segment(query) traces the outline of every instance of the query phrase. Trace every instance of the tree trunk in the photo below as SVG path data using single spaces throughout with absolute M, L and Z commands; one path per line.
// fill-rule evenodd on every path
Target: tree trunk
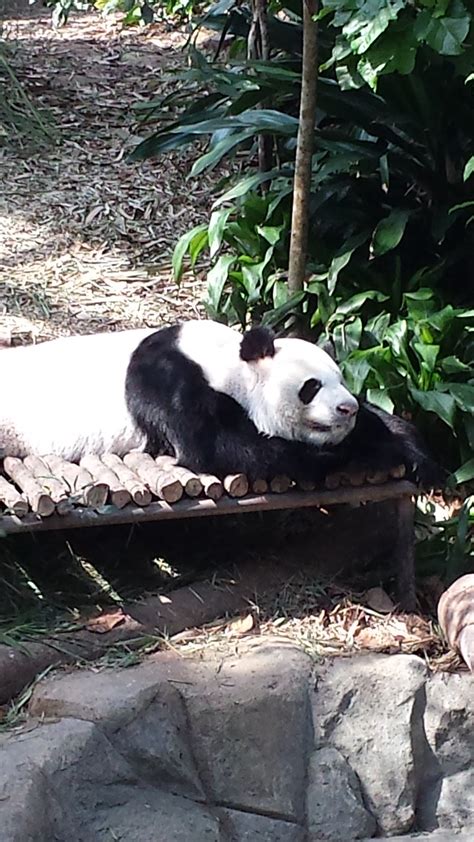
M 303 289 L 307 255 L 308 226 L 311 170 L 316 104 L 317 60 L 317 22 L 312 19 L 318 12 L 318 0 L 303 0 L 303 52 L 301 93 L 294 182 L 291 234 L 289 262 L 288 283 L 289 295 L 293 294 Z
M 251 60 L 259 60 L 268 61 L 270 58 L 270 45 L 268 33 L 267 4 L 267 0 L 253 0 L 252 4 L 253 10 L 253 17 L 248 39 L 247 57 Z M 273 139 L 271 135 L 261 134 L 258 138 L 258 154 L 259 170 L 262 172 L 271 171 L 273 160 Z

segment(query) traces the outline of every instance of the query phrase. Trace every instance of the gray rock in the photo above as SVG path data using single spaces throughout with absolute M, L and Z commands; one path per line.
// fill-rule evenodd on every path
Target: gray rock
M 134 773 L 93 724 L 66 718 L 58 723 L 44 724 L 15 737 L 10 736 L 0 742 L 1 762 L 0 795 L 0 841 L 41 842 L 50 838 L 81 838 L 73 829 L 84 820 L 84 812 L 112 796 L 114 786 L 134 782 Z
M 407 842 L 410 840 L 418 840 L 418 842 L 472 842 L 473 838 L 473 833 L 471 832 L 466 833 L 451 831 L 447 833 L 443 831 L 440 832 L 436 831 L 429 833 L 415 833 L 401 836 L 391 837 L 390 836 L 391 842 Z M 361 840 L 361 842 L 373 842 L 373 838 Z
M 40 683 L 35 690 L 30 709 L 36 716 L 65 716 L 100 723 L 111 742 L 132 765 L 138 776 L 174 793 L 204 801 L 204 795 L 190 747 L 186 713 L 181 695 L 168 681 L 168 673 L 163 674 L 152 663 L 118 672 L 105 671 L 99 674 L 83 670 Z
M 251 648 L 243 657 L 225 659 L 218 670 L 214 664 L 205 679 L 180 689 L 186 698 L 196 758 L 208 792 L 218 805 L 269 814 L 300 821 L 304 814 L 306 765 L 311 743 L 311 727 L 308 694 L 308 678 L 311 667 L 310 659 L 293 645 L 280 642 L 276 644 L 268 643 Z
M 426 738 L 422 769 L 421 790 L 417 813 L 418 827 L 429 830 L 439 827 L 461 830 L 471 825 L 474 829 L 474 676 L 468 673 L 454 674 L 439 673 L 432 676 L 426 686 L 426 711 L 424 722 Z
M 365 655 L 351 658 L 335 659 L 329 666 L 318 671 L 313 703 L 313 717 L 316 747 L 334 746 L 340 751 L 360 780 L 364 802 L 376 820 L 380 830 L 387 835 L 406 832 L 413 826 L 417 792 L 415 765 L 413 722 L 422 717 L 417 708 L 417 697 L 426 679 L 426 668 L 419 658 L 408 656 Z
M 156 698 L 158 692 L 168 677 L 150 661 L 149 663 L 118 671 L 106 670 L 100 672 L 89 670 L 80 670 L 68 673 L 58 673 L 54 677 L 41 681 L 35 688 L 29 708 L 31 715 L 41 717 L 71 717 L 99 723 L 107 732 L 115 731 L 131 721 Z
M 222 824 L 225 835 L 225 842 L 305 842 L 305 833 L 303 827 L 297 824 L 250 813 L 246 813 L 236 810 L 220 810 L 223 820 Z
M 337 842 L 384 837 L 442 842 L 474 839 L 474 678 L 466 674 L 428 676 L 422 661 L 414 657 L 371 655 L 337 659 L 314 665 L 300 649 L 281 639 L 238 642 L 239 655 L 215 659 L 207 653 L 199 660 L 159 657 L 131 670 L 98 672 L 77 671 L 41 683 L 33 695 L 32 712 L 42 718 L 21 731 L 0 737 L 0 842 L 111 842 L 112 838 L 138 842 Z
M 360 783 L 348 763 L 337 749 L 327 747 L 314 751 L 310 761 L 307 795 L 307 809 L 309 842 L 321 842 L 326 839 L 332 842 L 340 842 L 342 838 L 346 842 L 375 834 L 376 828 L 375 820 L 365 807 L 361 795 Z
M 128 842 L 189 842 L 194 839 L 206 842 L 220 842 L 219 820 L 206 808 L 189 799 L 167 793 L 138 781 L 132 768 L 94 724 L 71 719 L 64 719 L 57 723 L 41 725 L 31 732 L 3 741 L 1 745 L 2 763 L 0 778 L 0 842 L 48 842 L 53 839 L 63 842 L 109 842 L 113 839 L 122 839 Z
M 151 789 L 145 790 L 136 789 L 124 791 L 120 802 L 116 803 L 112 810 L 106 807 L 97 809 L 84 826 L 84 842 L 111 842 L 116 839 L 125 842 L 221 842 L 220 823 L 218 818 L 214 817 L 209 809 L 188 799 Z M 76 842 L 77 836 L 69 837 Z

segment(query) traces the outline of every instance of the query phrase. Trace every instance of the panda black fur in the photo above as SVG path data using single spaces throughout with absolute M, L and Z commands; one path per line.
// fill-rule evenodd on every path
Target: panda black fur
M 282 472 L 297 480 L 318 480 L 327 473 L 351 462 L 372 470 L 382 470 L 404 464 L 408 475 L 427 486 L 436 485 L 440 477 L 438 468 L 426 453 L 412 425 L 367 404 L 360 406 L 343 385 L 340 370 L 325 352 L 310 343 L 294 339 L 275 340 L 271 331 L 261 327 L 252 329 L 242 337 L 221 325 L 208 322 L 189 322 L 182 326 L 163 328 L 144 339 L 132 355 L 126 378 L 127 406 L 138 428 L 146 438 L 145 449 L 152 454 L 167 453 L 177 456 L 180 463 L 195 471 L 224 475 L 241 471 L 251 478 L 270 478 Z M 305 415 L 318 400 L 322 394 L 322 403 L 308 420 Z M 301 414 L 294 411 L 298 403 Z M 292 404 L 287 414 L 287 401 Z
M 210 321 L 193 321 L 179 326 L 64 338 L 37 345 L 2 350 L 0 354 L 0 456 L 55 453 L 73 461 L 88 453 L 116 452 L 120 455 L 135 448 L 176 455 L 188 468 L 218 475 L 243 471 L 253 478 L 286 473 L 296 479 L 315 479 L 351 461 L 370 468 L 381 469 L 404 463 L 411 474 L 414 463 L 423 486 L 438 483 L 437 468 L 425 453 L 411 426 L 366 404 L 360 407 L 344 386 L 339 368 L 323 350 L 303 340 L 277 339 L 265 328 L 255 328 L 242 336 L 235 331 Z

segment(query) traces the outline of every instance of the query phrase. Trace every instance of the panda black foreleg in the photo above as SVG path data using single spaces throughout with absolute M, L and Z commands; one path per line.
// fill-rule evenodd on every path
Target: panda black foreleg
M 359 411 L 355 429 L 341 446 L 341 453 L 345 452 L 345 459 L 371 471 L 387 471 L 400 465 L 405 467 L 407 477 L 424 488 L 440 487 L 445 482 L 445 476 L 442 470 L 426 450 L 415 428 L 410 424 L 399 417 L 385 412 L 377 407 L 364 403 Z

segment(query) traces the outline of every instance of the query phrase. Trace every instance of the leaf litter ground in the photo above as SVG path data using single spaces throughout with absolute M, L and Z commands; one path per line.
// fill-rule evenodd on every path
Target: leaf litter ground
M 91 13 L 73 16 L 67 26 L 57 31 L 51 28 L 49 13 L 29 13 L 27 17 L 3 21 L 3 33 L 14 72 L 37 108 L 50 115 L 57 128 L 58 143 L 31 150 L 18 138 L 0 147 L 0 331 L 13 334 L 14 341 L 34 341 L 64 334 L 158 324 L 198 314 L 201 289 L 200 281 L 189 277 L 178 290 L 170 275 L 170 253 L 179 235 L 205 219 L 212 201 L 210 179 L 186 180 L 196 149 L 137 165 L 127 164 L 126 154 L 136 140 L 130 132 L 132 106 L 154 95 L 168 94 L 174 86 L 167 73 L 184 62 L 182 50 L 187 35 L 157 25 L 143 32 L 119 29 L 117 23 Z

